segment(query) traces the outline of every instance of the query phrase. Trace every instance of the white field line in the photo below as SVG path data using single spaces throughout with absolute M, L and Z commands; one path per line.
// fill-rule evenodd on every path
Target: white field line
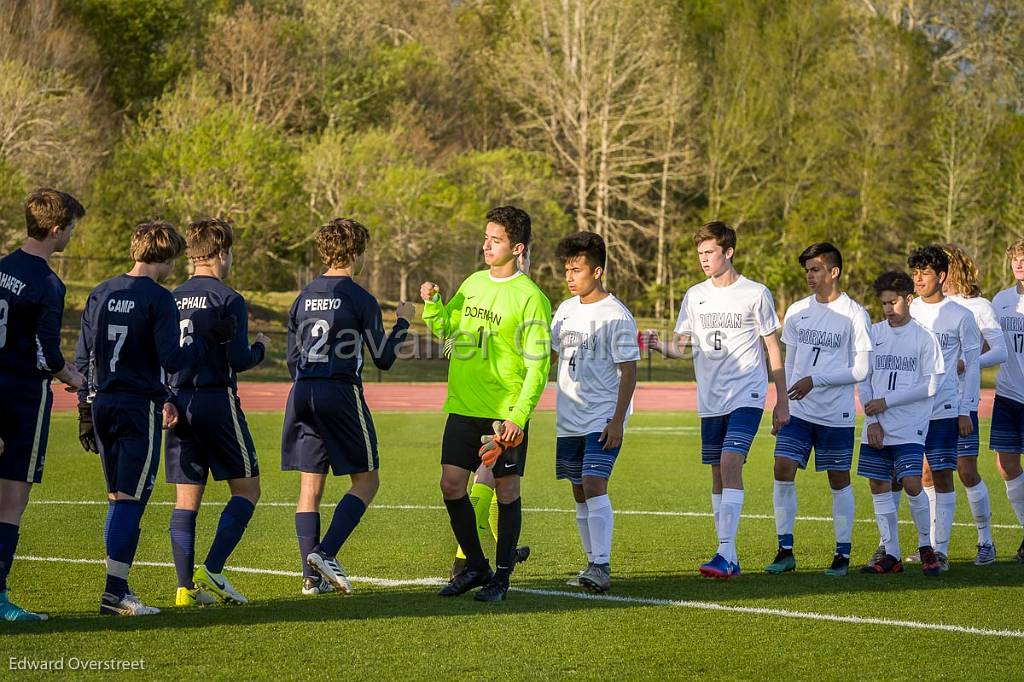
M 614 515 L 698 518 L 711 518 L 711 512 L 683 511 L 635 510 L 624 510 L 614 509 Z M 48 500 L 32 499 L 29 505 L 92 506 L 107 506 L 107 500 Z M 438 505 L 394 504 L 373 504 L 371 509 L 388 510 L 411 510 L 440 511 L 446 508 Z M 575 510 L 564 508 L 524 508 L 523 512 L 536 513 L 545 513 L 574 514 Z M 259 501 L 257 507 L 288 508 L 295 508 L 295 502 Z M 832 522 L 832 517 L 818 516 L 797 516 L 795 520 L 814 522 Z M 765 514 L 742 514 L 741 518 L 755 520 L 774 520 L 774 516 Z M 990 528 L 1017 530 L 1022 529 L 1019 524 L 993 524 Z M 158 506 L 167 507 L 174 506 L 174 502 L 166 501 L 148 502 L 148 506 Z M 953 526 L 975 528 L 974 523 L 955 522 Z M 876 519 L 856 519 L 856 523 L 876 524 Z M 900 520 L 900 524 L 913 525 L 912 520 Z
M 799 611 L 776 608 L 736 606 L 711 602 L 638 597 L 528 588 L 511 588 L 515 592 L 550 597 L 559 597 L 585 601 L 648 606 L 663 606 L 749 615 L 863 625 L 875 625 L 980 636 L 1024 639 L 1024 630 L 1001 630 L 951 624 Z M 350 581 L 382 587 L 435 586 L 445 583 L 441 578 L 425 578 L 401 580 L 358 576 L 349 576 Z M 30 561 L 72 564 L 105 565 L 106 561 L 95 559 L 80 559 L 56 557 L 18 556 L 17 561 Z M 301 572 L 246 567 L 228 566 L 232 572 L 289 577 L 301 577 Z M 174 568 L 173 563 L 138 561 L 133 566 L 164 568 Z

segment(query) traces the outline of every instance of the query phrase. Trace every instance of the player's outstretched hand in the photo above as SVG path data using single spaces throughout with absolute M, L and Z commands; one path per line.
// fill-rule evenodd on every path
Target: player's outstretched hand
M 88 452 L 98 453 L 98 449 L 93 422 L 91 405 L 86 403 L 81 403 L 78 405 L 79 415 L 79 440 L 84 450 Z
M 254 344 L 259 344 L 263 346 L 264 350 L 264 354 L 269 351 L 271 345 L 271 341 L 269 337 L 261 332 L 258 332 L 254 340 Z
M 177 425 L 179 414 L 176 407 L 173 403 L 168 402 L 163 405 L 162 414 L 162 427 L 164 430 L 173 428 Z
M 884 432 L 880 424 L 876 422 L 869 425 L 867 430 L 868 442 L 869 446 L 875 449 L 880 449 L 883 447 L 884 437 Z
M 431 300 L 434 296 L 439 294 L 439 288 L 437 284 L 428 281 L 421 284 L 420 291 L 420 296 L 422 300 L 427 301 Z
M 237 320 L 234 315 L 230 315 L 219 319 L 210 326 L 208 338 L 213 344 L 222 344 L 231 340 L 234 336 L 237 326 Z
M 794 383 L 788 390 L 788 397 L 792 400 L 801 400 L 809 394 L 814 386 L 812 377 L 807 376 Z
M 407 301 L 401 301 L 396 309 L 396 315 L 398 319 L 403 319 L 410 323 L 415 314 L 415 305 Z

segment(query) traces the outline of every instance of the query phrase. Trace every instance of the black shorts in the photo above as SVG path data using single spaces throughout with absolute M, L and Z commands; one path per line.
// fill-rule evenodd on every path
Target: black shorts
M 153 489 L 158 470 L 162 435 L 162 405 L 146 398 L 124 395 L 98 393 L 92 405 L 94 429 L 106 480 L 108 493 L 120 492 L 143 501 L 147 501 Z
M 41 483 L 48 437 L 52 396 L 49 379 L 19 379 L 0 376 L 0 438 L 4 443 L 4 449 L 0 457 L 0 479 L 37 483 Z
M 456 414 L 449 414 L 446 423 L 442 443 L 441 463 L 455 466 L 474 472 L 481 466 L 481 459 L 478 453 L 482 444 L 481 437 L 494 434 L 492 423 L 495 419 L 463 416 Z M 524 435 L 523 441 L 518 447 L 506 450 L 493 466 L 492 471 L 495 479 L 510 475 L 524 476 L 528 443 L 529 421 L 523 429 Z
M 179 391 L 173 401 L 179 413 L 178 424 L 167 433 L 165 457 L 167 482 L 178 484 L 205 484 L 211 471 L 215 481 L 258 477 L 259 469 L 255 447 L 236 393 L 231 387 Z
M 376 432 L 360 386 L 332 380 L 308 379 L 294 382 L 288 398 L 282 436 L 282 470 L 326 474 L 329 467 L 335 476 L 367 472 L 379 468 Z

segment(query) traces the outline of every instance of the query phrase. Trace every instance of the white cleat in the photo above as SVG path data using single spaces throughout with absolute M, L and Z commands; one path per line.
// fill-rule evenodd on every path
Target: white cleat
M 345 594 L 352 594 L 352 587 L 348 578 L 340 564 L 335 557 L 327 557 L 317 550 L 308 555 L 306 560 L 308 565 L 315 570 L 340 593 Z
M 159 614 L 160 610 L 154 607 L 148 606 L 142 603 L 136 595 L 128 593 L 120 599 L 111 593 L 104 592 L 101 598 L 100 613 L 104 615 L 123 616 L 143 616 Z
M 319 576 L 314 577 L 306 577 L 303 579 L 302 594 L 312 596 L 330 593 L 335 591 L 334 587 L 330 582 Z

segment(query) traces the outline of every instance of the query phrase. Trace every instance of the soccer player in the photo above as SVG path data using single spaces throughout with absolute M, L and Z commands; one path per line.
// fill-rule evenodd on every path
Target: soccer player
M 605 242 L 600 235 L 589 232 L 577 232 L 563 239 L 557 246 L 556 257 L 564 263 L 566 282 L 573 297 L 561 303 L 552 319 L 552 350 L 558 354 L 556 411 L 556 479 L 569 479 L 576 504 L 576 523 L 589 564 L 578 575 L 578 583 L 590 592 L 603 593 L 611 588 L 610 556 L 613 527 L 613 510 L 608 494 L 608 482 L 622 443 L 626 420 L 631 411 L 639 353 L 636 322 L 626 306 L 604 288 L 602 280 L 606 257 Z
M 949 269 L 942 288 L 949 298 L 971 311 L 979 327 L 983 340 L 982 352 L 979 359 L 980 370 L 1007 361 L 1007 350 L 1002 330 L 991 302 L 980 295 L 979 276 L 978 268 L 971 257 L 960 247 L 954 244 L 947 244 L 943 247 L 949 259 Z M 978 414 L 976 408 L 971 414 L 973 430 L 969 436 L 959 438 L 957 466 L 959 477 L 965 488 L 970 508 L 976 524 L 978 537 L 975 564 L 980 566 L 995 563 L 996 552 L 991 530 L 991 516 L 989 492 L 978 471 L 977 461 L 979 449 Z M 961 361 L 957 368 L 960 375 L 966 368 Z M 927 475 L 924 480 L 927 492 L 928 479 Z
M 824 242 L 810 245 L 799 257 L 811 295 L 791 305 L 785 314 L 782 339 L 786 345 L 785 374 L 793 381 L 788 392 L 791 416 L 789 423 L 779 430 L 775 448 L 774 505 L 778 544 L 778 554 L 765 571 L 775 574 L 796 570 L 793 531 L 797 510 L 795 479 L 797 470 L 806 468 L 813 447 L 816 471 L 827 473 L 832 495 L 832 512 L 837 547 L 827 575 L 840 577 L 848 574 L 855 507 L 850 475 L 853 458 L 855 419 L 854 385 L 865 379 L 869 371 L 871 350 L 870 319 L 863 307 L 840 290 L 839 282 L 843 265 L 841 253 L 832 243 Z
M 454 534 L 466 557 L 466 566 L 439 591 L 440 596 L 458 596 L 475 587 L 484 586 L 473 598 L 488 602 L 505 600 L 514 564 L 522 520 L 520 481 L 525 469 L 528 440 L 528 422 L 546 384 L 550 361 L 551 304 L 537 285 L 518 269 L 517 259 L 530 244 L 531 222 L 528 213 L 510 205 L 488 210 L 482 251 L 488 269 L 470 274 L 447 303 L 442 302 L 437 284 L 424 281 L 419 292 L 425 303 L 423 317 L 430 331 L 451 345 L 447 398 L 444 408 L 448 415 L 443 437 L 441 489 Z M 481 465 L 480 439 L 492 435 L 493 421 L 499 422 L 500 455 L 492 467 L 499 507 L 495 573 L 480 545 L 473 506 L 466 491 L 470 473 Z
M 369 238 L 368 229 L 353 219 L 335 218 L 315 231 L 315 241 L 326 271 L 303 289 L 288 312 L 287 363 L 294 382 L 287 401 L 282 440 L 282 471 L 300 471 L 300 488 L 294 524 L 303 566 L 303 594 L 316 595 L 337 590 L 347 595 L 353 589 L 336 555 L 358 524 L 379 488 L 377 438 L 372 419 L 364 398 L 361 375 L 364 346 L 368 349 L 376 367 L 387 371 L 396 360 L 396 347 L 404 340 L 415 306 L 402 301 L 396 310 L 397 320 L 390 334 L 385 334 L 380 306 L 375 298 L 352 279 L 362 266 Z M 329 469 L 336 476 L 350 476 L 351 487 L 337 504 L 330 525 L 321 538 L 319 509 Z
M 776 333 L 780 325 L 771 295 L 767 288 L 739 274 L 732 263 L 736 247 L 736 232 L 722 221 L 705 223 L 696 233 L 693 240 L 707 280 L 688 289 L 684 297 L 671 341 L 661 341 L 650 331 L 646 339 L 652 348 L 669 357 L 683 358 L 686 346 L 692 342 L 698 393 L 698 412 L 701 418 L 701 462 L 712 466 L 712 506 L 719 543 L 715 555 L 698 569 L 703 576 L 726 579 L 741 575 L 735 540 L 744 500 L 742 469 L 759 426 L 766 401 L 768 377 L 765 366 L 766 349 L 777 397 L 773 413 L 773 435 L 790 420 L 783 355 Z
M 935 335 L 943 355 L 945 372 L 933 401 L 933 409 L 925 444 L 925 467 L 933 486 L 928 485 L 928 475 L 923 477 L 924 490 L 929 500 L 931 522 L 931 538 L 941 570 L 949 571 L 948 550 L 955 509 L 956 494 L 952 473 L 957 469 L 959 438 L 970 436 L 976 428 L 971 418 L 972 411 L 976 413 L 980 394 L 980 378 L 979 359 L 981 348 L 981 335 L 973 314 L 965 307 L 946 297 L 942 289 L 948 273 L 949 259 L 941 246 L 931 245 L 913 250 L 908 258 L 917 296 L 911 306 L 911 316 Z M 956 370 L 961 361 L 965 369 L 962 377 Z
M 179 606 L 213 603 L 215 597 L 226 603 L 248 603 L 222 572 L 226 561 L 242 537 L 260 496 L 259 469 L 255 447 L 238 398 L 236 373 L 248 370 L 262 362 L 269 344 L 267 337 L 259 333 L 251 347 L 248 341 L 248 309 L 243 297 L 224 283 L 232 264 L 233 231 L 229 224 L 216 218 L 191 223 L 186 232 L 187 254 L 195 270 L 192 277 L 172 292 L 180 314 L 180 345 L 190 345 L 220 319 L 231 316 L 238 321 L 235 334 L 228 344 L 216 347 L 200 364 L 191 365 L 169 378 L 178 417 L 177 425 L 168 432 L 165 452 L 167 481 L 176 485 L 176 502 L 170 520 L 171 549 L 178 581 L 175 602 Z M 220 516 L 215 537 L 203 564 L 195 568 L 196 519 L 210 472 L 215 480 L 226 480 L 232 495 Z
M 64 306 L 65 286 L 49 266 L 49 257 L 67 247 L 76 224 L 86 211 L 71 194 L 42 187 L 34 192 L 25 201 L 27 237 L 20 248 L 0 259 L 0 621 L 45 621 L 46 615 L 25 610 L 10 601 L 7 579 L 16 552 L 22 515 L 27 505 L 32 486 L 41 482 L 47 443 L 52 396 L 49 386 L 53 377 L 78 390 L 84 385 L 84 377 L 72 364 L 66 363 L 60 349 L 60 332 Z
M 1006 252 L 1016 284 L 997 293 L 992 302 L 1005 337 L 1008 358 L 997 374 L 990 440 L 990 448 L 997 453 L 997 467 L 1004 481 L 1008 498 L 1019 522 L 1024 526 L 1024 473 L 1021 466 L 1021 453 L 1024 449 L 1024 239 L 1012 243 Z M 1024 564 L 1024 540 L 1014 558 Z
M 151 494 L 159 465 L 162 427 L 173 427 L 178 417 L 164 382 L 166 374 L 176 373 L 210 355 L 210 348 L 233 337 L 236 322 L 233 317 L 220 318 L 185 346 L 179 344 L 179 312 L 172 293 L 157 283 L 169 277 L 175 261 L 187 244 L 168 222 L 155 221 L 139 224 L 131 237 L 132 270 L 100 284 L 90 293 L 83 312 L 76 356 L 77 367 L 89 377 L 90 391 L 79 391 L 80 440 L 85 450 L 100 453 L 108 492 L 108 512 L 104 530 L 107 559 L 106 585 L 100 601 L 100 614 L 143 617 L 160 611 L 143 603 L 129 588 L 128 577 L 139 540 L 141 518 Z
M 945 369 L 942 352 L 934 335 L 912 317 L 910 311 L 914 282 L 906 273 L 891 271 L 878 276 L 873 285 L 887 319 L 870 327 L 874 350 L 869 376 L 858 386 L 865 415 L 857 474 L 868 478 L 876 518 L 885 554 L 862 567 L 862 573 L 902 573 L 897 510 L 892 493 L 893 478 L 903 486 L 918 535 L 919 552 L 924 573 L 929 576 L 937 576 L 941 569 L 930 540 L 930 517 L 928 499 L 922 492 L 921 480 L 926 436 L 932 412 L 933 397 L 939 390 Z

